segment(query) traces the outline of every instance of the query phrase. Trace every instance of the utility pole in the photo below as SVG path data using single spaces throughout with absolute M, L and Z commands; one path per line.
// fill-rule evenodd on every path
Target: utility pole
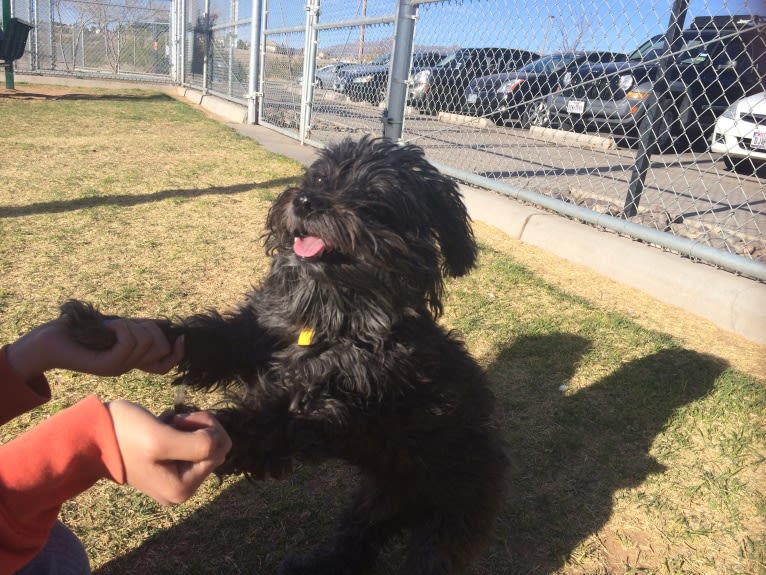
M 362 60 L 364 52 L 365 26 L 364 24 L 360 24 L 360 32 L 358 44 L 358 50 L 357 59 L 359 63 L 362 63 Z M 362 0 L 362 18 L 366 18 L 367 4 L 367 0 Z

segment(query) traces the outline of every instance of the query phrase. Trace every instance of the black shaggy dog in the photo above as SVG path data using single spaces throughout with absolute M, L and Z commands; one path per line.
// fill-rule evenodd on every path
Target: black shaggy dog
M 483 371 L 456 337 L 435 322 L 442 311 L 443 276 L 463 276 L 474 266 L 477 252 L 469 219 L 455 183 L 437 171 L 415 145 L 399 146 L 386 139 L 364 138 L 358 141 L 347 140 L 322 151 L 298 187 L 287 189 L 275 201 L 268 216 L 265 246 L 272 259 L 269 275 L 237 307 L 224 313 L 210 311 L 171 323 L 171 334 L 185 333 L 185 352 L 176 382 L 201 390 L 224 386 L 242 390 L 231 405 L 215 412 L 234 442 L 223 472 L 279 477 L 291 471 L 292 460 L 314 463 L 341 458 L 361 469 L 361 485 L 343 515 L 333 542 L 310 554 L 289 556 L 278 572 L 283 575 L 355 575 L 368 572 L 382 546 L 394 536 L 406 536 L 406 553 L 399 573 L 410 575 L 450 574 L 466 566 L 488 540 L 503 495 L 507 457 L 493 417 L 494 398 Z M 75 329 L 87 327 L 88 311 L 71 302 L 62 309 Z

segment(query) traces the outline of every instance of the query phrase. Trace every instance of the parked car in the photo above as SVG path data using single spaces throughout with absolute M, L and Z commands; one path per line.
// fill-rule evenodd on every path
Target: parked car
M 353 77 L 358 74 L 363 74 L 367 72 L 389 67 L 392 54 L 387 53 L 365 64 L 355 64 L 345 67 L 336 74 L 333 87 L 336 92 L 346 93 L 349 82 L 348 78 Z
M 321 89 L 323 88 L 332 89 L 336 77 L 339 71 L 353 64 L 352 63 L 346 62 L 339 62 L 318 68 L 315 74 L 316 87 Z
M 390 61 L 385 64 L 354 69 L 344 74 L 345 92 L 353 101 L 367 101 L 376 105 L 386 98 L 388 85 L 390 65 Z M 441 52 L 414 52 L 410 74 L 415 73 L 421 69 L 435 65 L 445 56 Z
M 348 62 L 339 62 L 323 66 L 317 69 L 315 73 L 315 86 L 321 89 L 323 88 L 332 89 L 338 71 L 353 64 Z M 302 85 L 303 79 L 302 75 L 296 78 L 297 84 Z
M 501 72 L 514 71 L 540 56 L 530 51 L 518 49 L 486 47 L 488 48 L 466 48 L 460 49 L 446 57 L 433 67 L 424 69 L 413 75 L 412 84 L 408 100 L 411 105 L 423 111 L 432 112 L 443 110 L 462 110 L 464 103 L 464 92 L 469 83 L 475 78 Z
M 757 93 L 739 100 L 727 108 L 718 119 L 715 124 L 710 146 L 710 151 L 716 154 L 721 154 L 727 168 L 732 169 L 740 167 L 753 168 L 758 164 L 766 163 L 766 91 Z
M 523 127 L 527 127 L 532 123 L 542 125 L 547 114 L 546 96 L 558 88 L 562 82 L 567 80 L 576 69 L 586 63 L 598 63 L 627 60 L 627 55 L 612 52 L 592 51 L 575 51 L 550 54 L 537 59 L 514 71 L 479 77 L 470 82 L 465 92 L 465 100 L 463 111 L 469 115 L 488 117 L 500 125 L 512 118 L 520 118 Z
M 699 17 L 694 19 L 690 28 L 683 31 L 665 73 L 668 89 L 656 94 L 660 113 L 655 149 L 664 150 L 680 139 L 691 142 L 693 138 L 705 133 L 730 104 L 744 96 L 763 90 L 763 78 L 766 73 L 766 18 L 755 16 Z M 598 130 L 608 130 L 633 137 L 638 135 L 660 68 L 660 61 L 665 51 L 665 38 L 661 35 L 650 39 L 629 56 L 628 61 L 583 67 L 572 75 L 570 84 L 548 98 L 551 122 L 567 127 L 581 128 L 591 126 Z

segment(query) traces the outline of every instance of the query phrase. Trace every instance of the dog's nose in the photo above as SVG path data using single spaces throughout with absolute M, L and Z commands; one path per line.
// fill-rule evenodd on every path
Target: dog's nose
M 301 193 L 295 197 L 293 203 L 295 209 L 299 211 L 304 213 L 310 210 L 312 206 L 311 201 L 307 194 Z

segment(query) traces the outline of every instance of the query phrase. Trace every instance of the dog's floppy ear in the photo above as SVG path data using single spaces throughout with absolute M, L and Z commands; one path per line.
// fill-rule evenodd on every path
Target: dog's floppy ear
M 430 204 L 431 218 L 431 225 L 439 242 L 443 259 L 442 270 L 445 275 L 456 277 L 464 275 L 470 271 L 475 265 L 478 251 L 469 217 L 456 182 L 443 174 L 429 164 L 430 169 L 423 173 L 428 183 L 428 199 Z

